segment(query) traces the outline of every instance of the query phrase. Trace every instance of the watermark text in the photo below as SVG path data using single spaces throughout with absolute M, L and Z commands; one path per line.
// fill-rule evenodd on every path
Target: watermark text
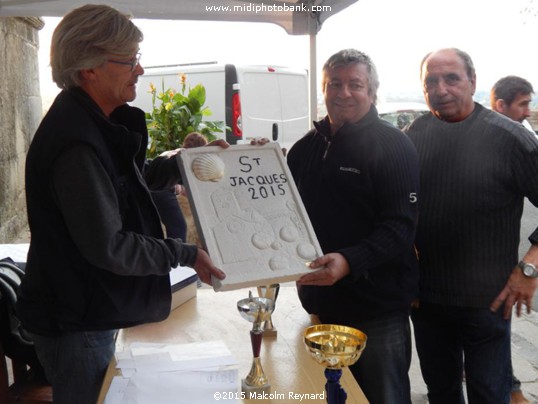
M 331 12 L 331 6 L 298 4 L 282 4 L 250 3 L 243 3 L 245 4 L 232 6 L 212 5 L 205 6 L 205 11 L 208 12 L 218 13 L 237 12 L 267 13 L 268 12 L 303 12 L 307 13 L 314 12 Z
M 271 400 L 275 401 L 280 400 L 286 402 L 294 401 L 301 402 L 305 402 L 309 400 L 326 400 L 326 392 L 318 393 L 303 393 L 289 392 L 285 393 L 277 392 L 250 392 L 228 391 L 214 392 L 214 400 L 217 401 L 236 400 L 240 399 L 259 400 Z

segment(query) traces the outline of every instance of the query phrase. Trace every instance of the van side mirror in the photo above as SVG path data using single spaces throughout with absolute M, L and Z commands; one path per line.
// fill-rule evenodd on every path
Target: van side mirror
M 273 141 L 277 141 L 278 139 L 278 125 L 277 123 L 273 123 L 272 128 L 272 139 Z

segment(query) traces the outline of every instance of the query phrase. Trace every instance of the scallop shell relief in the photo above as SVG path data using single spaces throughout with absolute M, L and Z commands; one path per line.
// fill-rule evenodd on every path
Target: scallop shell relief
M 192 170 L 197 179 L 201 181 L 208 181 L 217 182 L 221 180 L 224 176 L 225 170 L 225 165 L 221 158 L 218 155 L 206 153 L 199 156 L 194 159 L 192 163 Z

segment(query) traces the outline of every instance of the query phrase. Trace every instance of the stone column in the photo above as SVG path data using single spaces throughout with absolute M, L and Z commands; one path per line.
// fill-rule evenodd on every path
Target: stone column
M 0 178 L 0 243 L 10 243 L 17 239 L 21 233 L 27 230 L 27 221 L 24 186 L 24 174 L 25 158 L 29 145 L 42 117 L 42 108 L 39 83 L 38 52 L 38 32 L 44 25 L 42 18 L 30 17 L 11 17 L 9 18 L 0 18 Z

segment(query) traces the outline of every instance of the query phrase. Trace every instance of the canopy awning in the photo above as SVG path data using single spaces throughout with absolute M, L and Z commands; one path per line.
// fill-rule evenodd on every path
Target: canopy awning
M 103 2 L 129 14 L 136 18 L 222 21 L 251 22 L 261 22 L 277 24 L 285 29 L 287 33 L 294 35 L 307 35 L 316 34 L 321 28 L 324 21 L 358 0 L 307 0 L 303 1 L 257 0 L 243 1 L 229 0 L 117 0 Z M 88 0 L 0 0 L 0 16 L 62 16 L 73 9 L 88 3 Z
M 176 20 L 190 20 L 244 22 L 260 22 L 276 24 L 284 28 L 287 33 L 293 35 L 310 35 L 309 77 L 310 81 L 310 112 L 312 120 L 316 118 L 317 103 L 316 50 L 316 35 L 322 27 L 323 22 L 333 15 L 343 10 L 359 0 L 292 0 L 288 1 L 274 0 L 252 0 L 248 1 L 228 0 L 109 0 L 102 2 L 136 18 Z M 90 0 L 0 0 L 0 17 L 13 17 L 17 16 L 32 17 L 61 17 L 71 10 L 88 3 Z

